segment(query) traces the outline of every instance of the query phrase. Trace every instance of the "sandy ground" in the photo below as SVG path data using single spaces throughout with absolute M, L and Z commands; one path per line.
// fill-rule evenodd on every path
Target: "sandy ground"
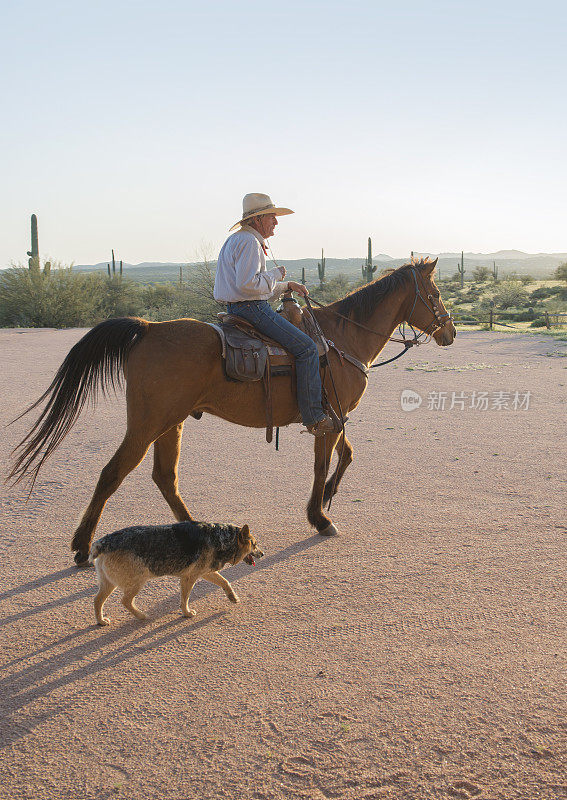
M 303 514 L 312 476 L 311 440 L 295 426 L 282 431 L 280 453 L 263 441 L 263 432 L 238 428 L 209 417 L 187 423 L 180 469 L 182 493 L 196 518 L 249 524 L 267 555 L 254 569 L 242 564 L 224 571 L 241 596 L 241 606 L 231 606 L 220 589 L 201 582 L 194 591 L 195 619 L 180 616 L 177 582 L 169 577 L 149 583 L 138 602 L 152 617 L 145 623 L 131 619 L 114 596 L 107 604 L 113 624 L 104 630 L 93 625 L 94 571 L 71 567 L 70 535 L 102 467 L 124 432 L 125 402 L 122 396 L 87 412 L 46 467 L 28 503 L 23 489 L 3 490 L 0 544 L 1 650 L 1 798 L 19 798 L 188 798 L 355 798 L 567 798 L 566 756 L 565 545 L 567 530 L 565 449 L 567 344 L 542 337 L 463 332 L 448 350 L 429 345 L 374 373 L 364 399 L 348 425 L 356 456 L 332 508 L 341 536 L 326 541 L 310 530 Z M 5 424 L 41 393 L 80 331 L 1 330 L 2 396 L 0 422 Z M 97 534 L 135 523 L 168 521 L 171 514 L 151 481 L 149 457 L 108 503 Z M 2 431 L 2 459 L 28 428 L 27 418 Z M 401 410 L 400 395 L 407 388 L 423 396 L 422 405 L 411 413 Z M 429 393 L 447 392 L 446 409 L 430 408 Z M 489 408 L 471 408 L 473 392 L 488 392 Z M 509 408 L 494 408 L 506 391 Z M 515 391 L 525 407 L 512 408 Z

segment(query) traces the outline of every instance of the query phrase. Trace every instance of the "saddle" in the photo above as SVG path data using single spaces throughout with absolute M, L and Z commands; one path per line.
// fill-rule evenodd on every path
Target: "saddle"
M 258 331 L 253 325 L 240 317 L 222 312 L 218 314 L 219 323 L 207 323 L 218 332 L 221 342 L 224 371 L 228 380 L 249 382 L 263 381 L 266 409 L 266 440 L 271 443 L 273 436 L 273 425 L 271 377 L 286 375 L 292 377 L 292 388 L 295 395 L 295 357 L 281 345 Z M 290 297 L 284 297 L 284 302 L 278 312 L 310 336 L 316 343 L 322 367 L 326 362 L 326 354 L 329 348 L 325 340 L 319 335 L 309 314 L 304 314 L 298 303 Z M 297 421 L 301 421 L 298 413 Z

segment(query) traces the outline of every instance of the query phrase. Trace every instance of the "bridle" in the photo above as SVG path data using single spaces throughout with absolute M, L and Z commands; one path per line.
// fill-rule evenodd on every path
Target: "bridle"
M 434 332 L 443 327 L 448 322 L 453 320 L 450 313 L 441 314 L 432 294 L 427 294 L 430 306 L 421 293 L 418 282 L 416 269 L 412 266 L 411 271 L 413 275 L 416 291 L 411 311 L 406 322 L 413 332 L 413 339 L 406 338 L 403 326 L 404 322 L 400 323 L 398 329 L 401 338 L 391 337 L 370 328 L 342 314 L 307 296 L 304 299 L 320 336 L 336 351 L 361 369 L 368 377 L 368 369 L 378 367 L 390 363 L 406 353 L 410 347 L 429 342 Z M 404 344 L 404 350 L 392 358 L 378 363 L 371 364 L 368 368 L 356 359 L 339 350 L 333 342 L 327 339 L 313 313 L 312 303 L 344 319 L 350 323 L 375 335 L 381 336 L 384 340 Z M 423 330 L 418 333 L 410 322 L 419 298 L 433 315 L 431 323 Z M 267 246 L 271 255 L 273 263 L 278 266 L 269 242 Z
M 436 330 L 441 329 L 447 322 L 452 321 L 451 314 L 447 312 L 443 314 L 440 313 L 439 307 L 435 301 L 440 295 L 435 296 L 431 294 L 427 294 L 428 303 L 423 296 L 419 287 L 416 270 L 412 267 L 411 271 L 413 275 L 414 279 L 416 293 L 414 299 L 413 305 L 407 320 L 407 324 L 411 327 L 416 340 L 422 336 L 426 336 L 425 340 L 428 341 Z M 426 307 L 433 315 L 432 322 L 424 329 L 417 334 L 411 323 L 411 318 L 415 309 L 418 299 L 422 301 Z
M 303 297 L 309 310 L 314 326 L 322 340 L 337 353 L 341 361 L 347 360 L 361 371 L 368 381 L 370 368 L 378 367 L 390 363 L 403 355 L 412 347 L 429 341 L 433 333 L 447 324 L 452 318 L 449 313 L 441 314 L 436 299 L 433 295 L 427 293 L 427 301 L 420 290 L 416 269 L 412 266 L 411 271 L 414 278 L 415 294 L 411 310 L 406 321 L 413 333 L 413 339 L 407 339 L 402 328 L 403 322 L 398 326 L 401 338 L 391 337 L 370 328 L 342 314 L 307 296 Z M 383 338 L 387 341 L 393 341 L 404 345 L 404 349 L 393 358 L 367 366 L 354 357 L 339 349 L 332 341 L 327 338 L 313 312 L 312 303 L 316 305 L 358 327 Z M 411 318 L 415 310 L 418 298 L 432 314 L 432 322 L 423 330 L 417 332 L 411 323 Z M 342 443 L 339 464 L 342 460 L 346 441 L 345 428 L 345 420 L 330 363 L 327 361 L 330 378 L 338 409 L 341 428 Z M 330 494 L 327 508 L 330 509 L 333 496 L 336 488 L 338 473 L 338 468 L 336 471 L 332 490 Z M 277 265 L 270 246 L 270 251 L 273 261 Z
M 325 338 L 331 348 L 338 352 L 341 357 L 351 362 L 368 376 L 369 369 L 385 365 L 397 359 L 406 353 L 411 347 L 429 342 L 433 334 L 453 319 L 449 312 L 441 313 L 435 295 L 427 293 L 427 301 L 420 290 L 416 269 L 412 267 L 411 271 L 413 275 L 415 287 L 415 294 L 411 310 L 407 319 L 397 327 L 401 338 L 388 336 L 342 314 L 307 296 L 304 298 L 314 320 L 319 333 Z M 312 303 L 358 327 L 380 337 L 388 341 L 404 344 L 404 350 L 387 360 L 371 364 L 367 367 L 358 360 L 342 351 L 331 341 L 326 338 L 313 314 Z M 432 314 L 432 321 L 425 329 L 417 331 L 410 322 L 419 299 Z M 407 338 L 403 327 L 404 323 L 410 326 L 414 338 Z

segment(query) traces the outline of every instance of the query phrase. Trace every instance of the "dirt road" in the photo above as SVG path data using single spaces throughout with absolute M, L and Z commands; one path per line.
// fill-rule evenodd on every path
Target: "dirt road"
M 124 429 L 125 403 L 121 396 L 86 413 L 44 469 L 28 503 L 23 489 L 2 491 L 0 597 L 2 601 L 0 797 L 13 799 L 149 799 L 409 798 L 553 799 L 567 797 L 567 758 L 565 617 L 567 344 L 543 337 L 460 332 L 453 347 L 440 350 L 433 343 L 372 374 L 369 389 L 349 425 L 355 457 L 332 508 L 341 536 L 326 541 L 310 530 L 303 513 L 312 477 L 311 441 L 294 426 L 282 431 L 280 453 L 264 443 L 263 432 L 237 428 L 210 417 L 187 423 L 180 468 L 182 494 L 195 518 L 249 524 L 266 556 L 254 569 L 242 564 L 224 571 L 241 596 L 241 606 L 231 606 L 220 589 L 201 582 L 194 591 L 195 620 L 180 617 L 177 581 L 168 577 L 148 584 L 138 602 L 151 616 L 146 623 L 132 619 L 113 596 L 106 605 L 113 624 L 104 630 L 93 625 L 94 570 L 75 570 L 68 545 L 73 528 Z M 4 425 L 44 390 L 64 356 L 83 331 L 0 330 L 3 384 L 0 422 Z M 97 535 L 134 523 L 168 521 L 171 514 L 151 481 L 148 457 L 107 504 Z M 2 431 L 2 460 L 30 426 L 27 418 Z

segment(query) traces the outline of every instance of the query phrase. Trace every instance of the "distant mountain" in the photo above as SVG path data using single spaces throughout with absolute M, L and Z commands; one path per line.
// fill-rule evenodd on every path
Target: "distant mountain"
M 516 250 L 501 250 L 494 253 L 485 254 L 479 253 L 465 252 L 464 255 L 465 260 L 485 261 L 501 260 L 514 260 L 519 261 L 537 259 L 557 259 L 564 262 L 567 258 L 567 253 L 559 253 L 547 254 L 545 253 L 531 254 Z M 442 253 L 438 254 L 439 258 L 444 259 L 449 259 L 460 258 L 461 252 L 457 253 Z
M 498 267 L 500 276 L 514 272 L 520 275 L 529 274 L 541 278 L 550 276 L 558 265 L 567 261 L 567 253 L 547 253 L 530 254 L 515 250 L 501 250 L 494 253 L 474 253 L 468 252 L 464 254 L 465 276 L 470 278 L 475 266 L 489 266 L 491 269 L 494 261 Z M 188 277 L 197 268 L 198 263 L 154 262 L 143 262 L 138 264 L 123 263 L 124 274 L 144 283 L 150 283 L 179 280 L 179 266 L 184 267 L 184 274 Z M 341 259 L 326 257 L 326 274 L 330 277 L 345 273 L 351 279 L 362 276 L 361 269 L 365 257 Z M 300 279 L 304 268 L 307 281 L 312 283 L 318 280 L 317 266 L 318 262 L 317 258 L 289 259 L 282 258 L 278 260 L 287 267 L 289 276 Z M 455 273 L 461 254 L 448 252 L 437 254 L 420 252 L 414 254 L 418 257 L 438 258 L 438 271 L 444 279 Z M 373 263 L 380 269 L 396 267 L 408 262 L 409 258 L 394 258 L 386 254 L 380 254 L 373 258 Z M 107 272 L 107 261 L 92 265 L 76 265 L 72 268 L 77 271 L 96 271 Z

